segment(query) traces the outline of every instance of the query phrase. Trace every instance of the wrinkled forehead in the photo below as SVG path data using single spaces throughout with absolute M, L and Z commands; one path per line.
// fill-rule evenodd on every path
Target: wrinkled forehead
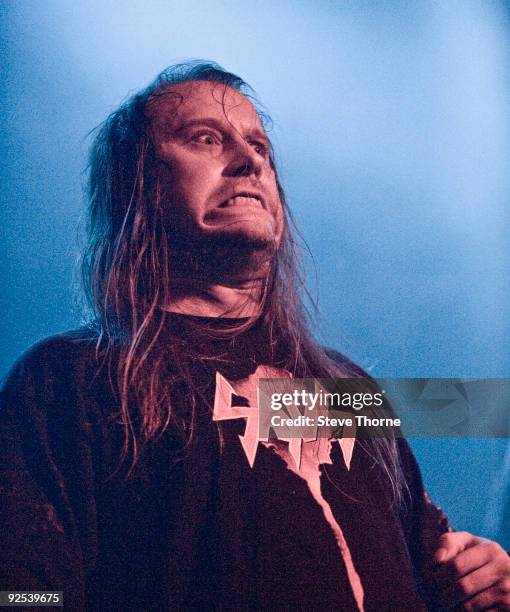
M 226 121 L 238 129 L 244 131 L 258 130 L 264 132 L 261 120 L 254 106 L 244 95 L 224 84 L 210 81 L 191 81 L 165 86 L 155 92 L 148 101 L 145 112 L 150 119 L 154 129 L 167 131 L 177 129 L 184 123 L 188 121 L 211 118 L 220 121 Z

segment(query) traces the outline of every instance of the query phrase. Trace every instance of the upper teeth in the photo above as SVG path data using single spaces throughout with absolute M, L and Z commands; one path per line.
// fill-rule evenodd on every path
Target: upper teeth
M 251 205 L 262 206 L 260 201 L 257 197 L 251 196 L 246 196 L 240 195 L 242 196 L 236 196 L 227 200 L 225 204 L 226 206 L 243 205 Z

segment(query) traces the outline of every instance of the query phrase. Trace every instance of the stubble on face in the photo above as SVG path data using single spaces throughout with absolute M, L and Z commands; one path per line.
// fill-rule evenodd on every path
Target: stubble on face
M 264 273 L 279 244 L 283 223 L 283 213 L 269 150 L 269 143 L 255 109 L 243 95 L 221 84 L 201 81 L 173 85 L 160 91 L 149 102 L 148 113 L 152 121 L 152 131 L 157 161 L 156 172 L 159 185 L 161 205 L 165 207 L 165 218 L 171 248 L 176 254 L 175 259 L 195 273 L 213 271 L 217 274 L 229 274 L 234 269 L 251 269 L 252 273 Z

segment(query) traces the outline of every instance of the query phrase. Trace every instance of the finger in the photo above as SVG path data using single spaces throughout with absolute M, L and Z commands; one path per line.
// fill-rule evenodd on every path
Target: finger
M 492 562 L 497 563 L 498 567 L 508 563 L 508 559 L 506 554 L 497 543 L 486 540 L 482 540 L 480 543 L 461 552 L 454 558 L 440 564 L 434 573 L 434 578 L 438 585 L 446 585 Z
M 440 589 L 438 600 L 443 608 L 450 609 L 463 602 L 494 587 L 501 579 L 501 566 L 496 562 L 491 562 L 476 570 L 465 575 L 457 580 L 450 581 L 447 585 Z
M 475 612 L 495 610 L 500 611 L 510 612 L 510 579 L 506 578 L 488 589 L 476 595 L 465 601 L 460 609 L 469 612 Z
M 442 535 L 439 540 L 438 547 L 434 555 L 434 561 L 437 563 L 444 563 L 454 558 L 462 551 L 483 541 L 482 539 L 467 532 L 449 532 Z
M 490 563 L 459 579 L 451 582 L 446 586 L 439 589 L 437 600 L 441 607 L 449 610 L 454 607 L 472 597 L 489 589 L 495 585 L 501 577 L 498 569 L 494 563 Z

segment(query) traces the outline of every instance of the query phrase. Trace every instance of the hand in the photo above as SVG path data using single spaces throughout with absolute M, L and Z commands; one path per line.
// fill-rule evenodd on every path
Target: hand
M 438 590 L 438 602 L 444 609 L 451 609 L 456 606 L 468 612 L 486 610 L 510 611 L 510 558 L 503 548 L 497 543 L 478 537 L 466 532 L 450 532 L 442 535 L 434 557 L 436 568 L 434 575 Z

